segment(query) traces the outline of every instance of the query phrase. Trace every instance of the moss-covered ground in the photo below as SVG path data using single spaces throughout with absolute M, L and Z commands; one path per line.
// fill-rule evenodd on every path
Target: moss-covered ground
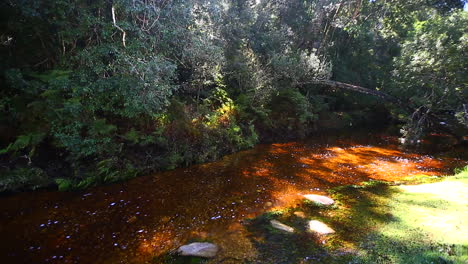
M 248 226 L 253 235 L 252 240 L 259 252 L 258 258 L 250 263 L 422 263 L 468 263 L 468 167 L 453 176 L 447 177 L 413 177 L 396 184 L 390 184 L 382 182 L 368 182 L 358 186 L 344 186 L 330 190 L 330 196 L 337 200 L 333 207 L 322 207 L 305 202 L 293 208 L 268 213 L 250 221 Z M 311 219 L 320 220 L 334 229 L 337 233 L 327 236 L 317 236 L 306 231 L 306 222 Z M 297 229 L 294 234 L 287 234 L 273 229 L 269 224 L 269 219 L 276 219 Z
M 256 218 L 247 220 L 245 224 L 251 235 L 249 239 L 256 249 L 257 255 L 254 259 L 244 260 L 235 258 L 222 260 L 222 263 L 373 263 L 397 264 L 410 263 L 419 264 L 468 263 L 468 166 L 454 176 L 442 177 L 427 177 L 421 176 L 409 178 L 405 181 L 391 184 L 375 181 L 353 186 L 342 186 L 329 190 L 329 194 L 337 202 L 331 207 L 320 206 L 306 201 L 294 207 L 266 213 Z M 327 236 L 319 236 L 307 231 L 308 220 L 321 220 L 337 232 Z M 291 234 L 273 228 L 270 223 L 273 218 L 294 228 L 295 232 Z M 172 260 L 165 263 L 198 263 L 200 259 L 183 258 L 176 261 Z

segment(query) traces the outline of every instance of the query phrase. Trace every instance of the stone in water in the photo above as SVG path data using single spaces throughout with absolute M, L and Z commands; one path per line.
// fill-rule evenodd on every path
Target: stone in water
M 201 257 L 210 258 L 215 257 L 219 249 L 217 245 L 211 243 L 203 242 L 197 242 L 186 245 L 180 247 L 177 252 L 181 255 L 184 256 L 190 256 Z
M 317 233 L 321 235 L 326 235 L 331 234 L 336 232 L 331 228 L 325 224 L 317 220 L 312 220 L 308 222 L 309 230 L 310 231 Z
M 270 222 L 273 227 L 280 230 L 290 233 L 293 233 L 295 229 L 282 223 L 276 220 L 271 220 Z
M 304 212 L 300 211 L 297 211 L 293 213 L 294 215 L 300 218 L 306 218 L 306 216 Z
M 330 205 L 334 204 L 334 200 L 328 197 L 320 195 L 310 194 L 305 194 L 307 195 L 303 195 L 303 197 L 310 201 L 314 202 L 321 205 Z

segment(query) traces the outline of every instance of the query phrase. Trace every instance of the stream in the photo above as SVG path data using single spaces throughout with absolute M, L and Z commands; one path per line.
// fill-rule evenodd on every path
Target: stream
M 22 193 L 0 197 L 0 253 L 3 263 L 152 263 L 154 257 L 171 251 L 192 240 L 209 240 L 219 245 L 223 256 L 239 259 L 254 257 L 255 251 L 247 231 L 242 224 L 244 219 L 257 216 L 267 211 L 295 205 L 302 200 L 301 194 L 326 194 L 327 189 L 340 185 L 355 184 L 371 180 L 396 181 L 408 176 L 421 174 L 432 175 L 452 174 L 453 168 L 465 166 L 468 162 L 452 152 L 405 152 L 398 147 L 396 137 L 369 133 L 356 136 L 324 135 L 301 141 L 258 145 L 252 149 L 226 156 L 219 161 L 172 170 L 136 178 L 126 182 L 92 188 L 78 192 L 39 191 Z

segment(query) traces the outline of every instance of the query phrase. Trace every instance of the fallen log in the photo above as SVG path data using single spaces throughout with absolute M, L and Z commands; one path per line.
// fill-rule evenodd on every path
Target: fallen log
M 328 86 L 328 87 L 333 88 L 349 90 L 361 93 L 375 96 L 380 98 L 386 101 L 398 104 L 398 105 L 403 106 L 403 103 L 395 97 L 380 91 L 362 87 L 356 85 L 329 80 L 315 80 L 313 81 L 307 82 L 307 84 L 314 84 Z M 407 106 L 404 107 L 407 108 Z

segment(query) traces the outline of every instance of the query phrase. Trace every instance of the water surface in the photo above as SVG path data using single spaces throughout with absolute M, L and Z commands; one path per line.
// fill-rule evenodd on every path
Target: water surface
M 256 216 L 272 209 L 293 205 L 301 200 L 301 195 L 308 193 L 323 193 L 331 187 L 371 180 L 395 181 L 407 176 L 419 174 L 439 175 L 451 173 L 453 168 L 466 165 L 468 161 L 442 155 L 404 152 L 398 148 L 396 137 L 365 134 L 358 137 L 344 136 L 318 136 L 306 141 L 258 145 L 253 149 L 226 156 L 220 161 L 155 174 L 134 179 L 127 182 L 89 189 L 83 192 L 65 192 L 43 191 L 18 194 L 0 198 L 0 254 L 4 263 L 149 263 L 156 256 L 166 253 L 191 240 L 198 239 L 213 241 L 221 246 L 223 256 L 232 256 L 238 259 L 254 258 L 255 250 L 250 241 L 248 233 L 242 224 L 243 219 Z

